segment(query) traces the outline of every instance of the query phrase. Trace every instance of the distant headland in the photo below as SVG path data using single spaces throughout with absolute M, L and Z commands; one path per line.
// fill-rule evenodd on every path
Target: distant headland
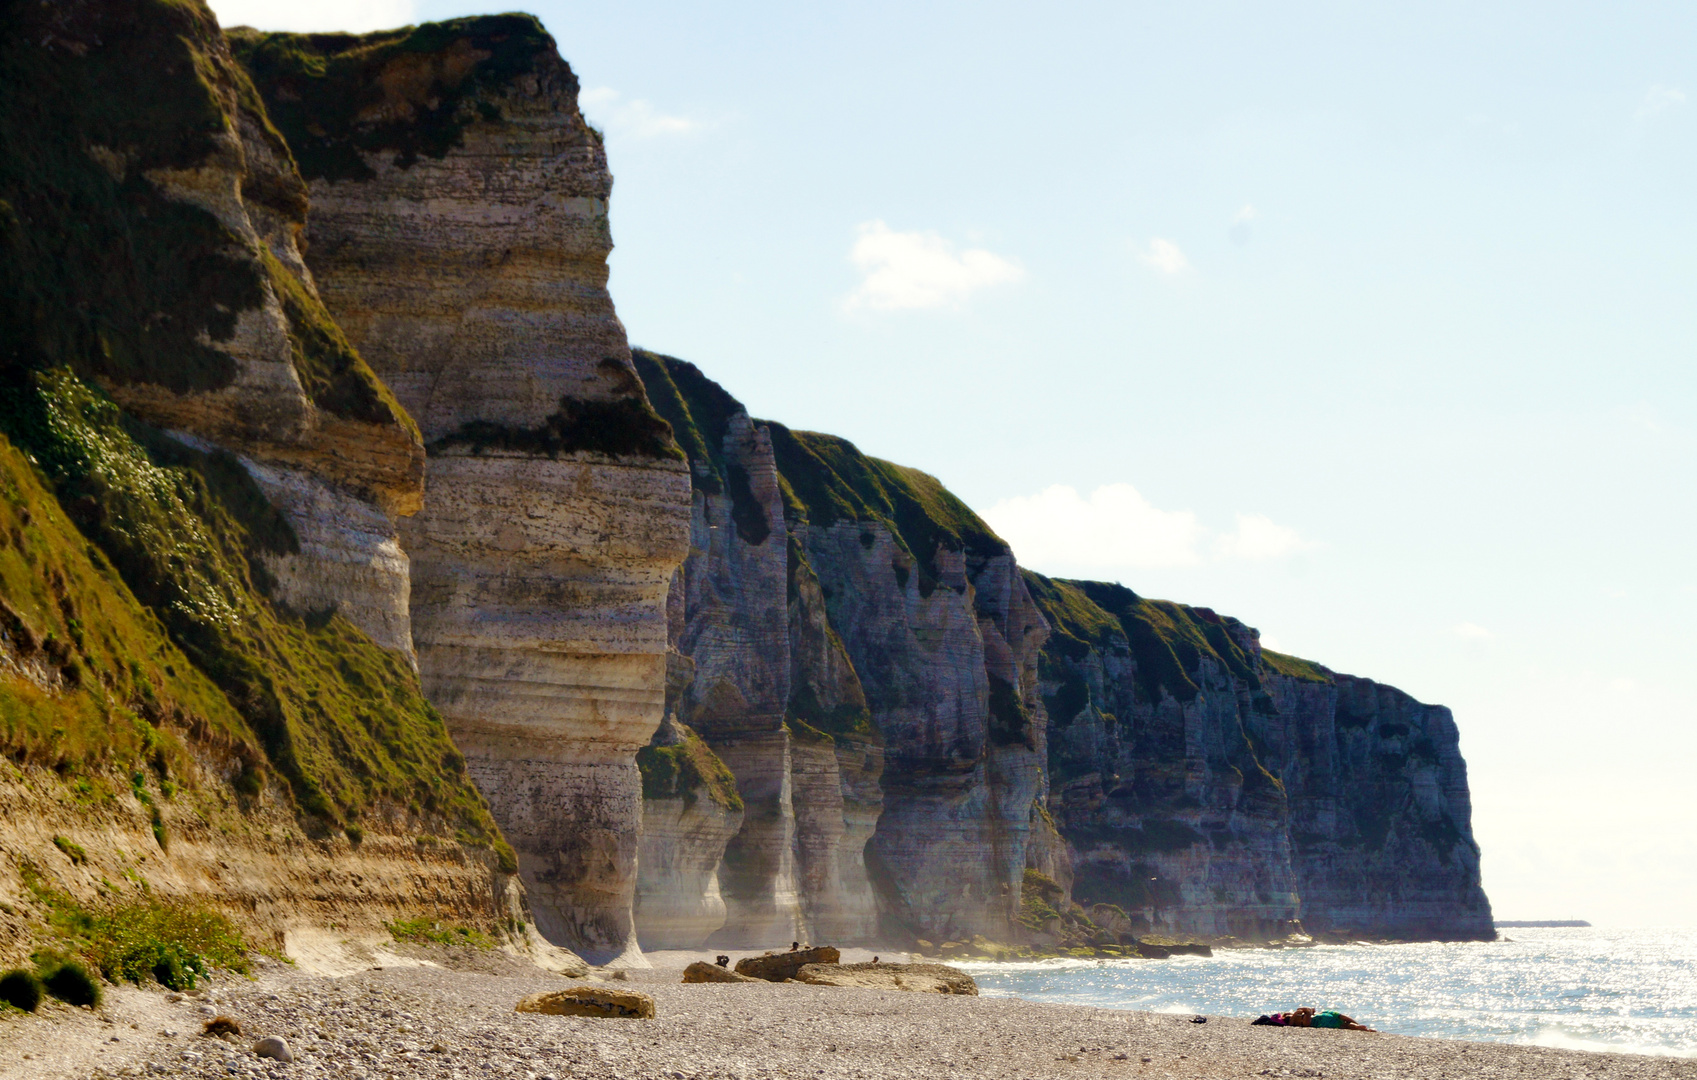
M 1593 926 L 1590 922 L 1583 920 L 1496 920 L 1493 924 L 1497 929 L 1510 928 L 1587 928 Z

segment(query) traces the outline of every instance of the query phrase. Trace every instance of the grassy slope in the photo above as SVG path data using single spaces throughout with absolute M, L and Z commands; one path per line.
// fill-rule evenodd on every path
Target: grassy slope
M 155 382 L 182 391 L 225 386 L 235 371 L 227 356 L 201 343 L 229 338 L 235 312 L 255 305 L 260 282 L 270 274 L 290 315 L 301 377 L 321 406 L 354 418 L 410 423 L 312 298 L 279 266 L 199 210 L 164 199 L 141 173 L 149 167 L 179 167 L 200 161 L 242 108 L 268 128 L 258 97 L 223 49 L 214 20 L 199 0 L 136 0 L 125 4 L 10 5 L 0 12 L 0 408 L 0 429 L 20 452 L 7 479 L 16 491 L 53 492 L 66 514 L 31 513 L 55 530 L 41 537 L 36 557 L 61 559 L 65 612 L 107 612 L 96 621 L 63 614 L 66 642 L 76 617 L 89 650 L 73 661 L 92 672 L 78 687 L 46 693 L 9 678 L 7 750 L 77 763 L 131 757 L 147 740 L 133 720 L 152 692 L 195 719 L 188 733 L 230 739 L 284 777 L 313 827 L 350 826 L 368 804 L 383 800 L 441 820 L 469 841 L 503 845 L 445 730 L 407 665 L 340 617 L 288 612 L 271 603 L 256 555 L 292 546 L 293 535 L 232 458 L 189 451 L 125 415 L 90 384 L 93 378 Z M 55 588 L 50 571 L 34 567 L 4 578 L 5 599 L 22 615 L 44 619 L 41 588 Z
M 15 759 L 48 765 L 68 776 L 97 776 L 114 768 L 125 773 L 149 767 L 170 776 L 188 738 L 216 739 L 259 760 L 260 754 L 242 718 L 219 689 L 171 641 L 156 616 L 133 597 L 109 559 L 75 528 L 24 453 L 0 436 L 0 605 L 7 665 L 0 679 L 0 741 Z

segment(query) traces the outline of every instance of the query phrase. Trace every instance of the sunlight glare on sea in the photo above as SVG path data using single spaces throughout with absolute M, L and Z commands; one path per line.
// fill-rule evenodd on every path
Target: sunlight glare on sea
M 1499 942 L 1326 946 L 1280 950 L 1219 950 L 1212 958 L 1178 957 L 1168 960 L 1065 960 L 957 965 L 971 973 L 984 995 L 1116 1008 L 1244 1017 L 1309 1005 L 1336 1009 L 1383 1031 L 1407 1035 L 1530 1044 L 1588 1050 L 1697 1057 L 1697 931 L 1682 929 L 1506 928 Z

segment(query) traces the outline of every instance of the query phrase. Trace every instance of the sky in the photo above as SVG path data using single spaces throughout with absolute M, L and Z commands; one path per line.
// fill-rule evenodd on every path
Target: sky
M 550 0 L 533 5 L 582 81 L 584 113 L 605 132 L 614 180 L 611 291 L 633 343 L 694 361 L 761 416 L 849 437 L 867 452 L 930 471 L 988 518 L 1025 564 L 1048 574 L 1118 580 L 1144 595 L 1208 606 L 1260 628 L 1266 645 L 1388 683 L 1455 711 L 1470 775 L 1485 882 L 1499 919 L 1585 918 L 1602 925 L 1697 925 L 1697 680 L 1693 679 L 1697 467 L 1697 213 L 1697 8 L 1679 4 L 1255 3 L 583 3 Z M 358 30 L 503 8 L 438 0 L 213 0 L 224 25 Z

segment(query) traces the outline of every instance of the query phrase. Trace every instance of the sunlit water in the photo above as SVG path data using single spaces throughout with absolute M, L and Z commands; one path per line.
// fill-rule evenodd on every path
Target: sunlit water
M 965 964 L 985 995 L 1139 1010 L 1244 1017 L 1306 1005 L 1336 1009 L 1383 1031 L 1422 1036 L 1535 1044 L 1580 1049 L 1697 1057 L 1697 931 L 1686 929 L 1504 929 L 1504 939 L 1492 943 L 1322 946 L 1289 950 L 1221 950 L 1212 958 L 1178 957 L 1164 961 L 1053 960 L 1023 963 Z

